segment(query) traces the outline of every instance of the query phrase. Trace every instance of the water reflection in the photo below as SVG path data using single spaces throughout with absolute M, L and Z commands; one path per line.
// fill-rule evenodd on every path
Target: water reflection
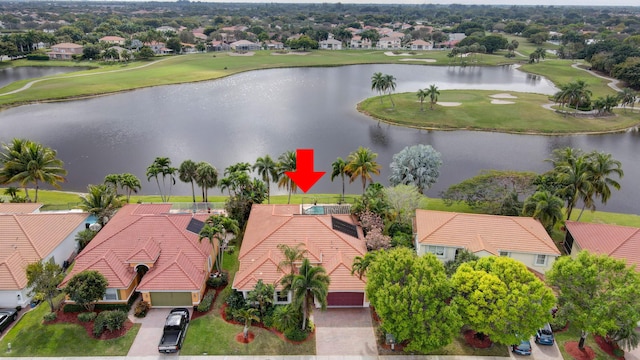
M 36 78 L 82 70 L 87 69 L 83 67 L 47 67 L 28 66 L 24 67 L 12 67 L 0 69 L 0 87 L 4 87 L 13 82 L 26 79 Z

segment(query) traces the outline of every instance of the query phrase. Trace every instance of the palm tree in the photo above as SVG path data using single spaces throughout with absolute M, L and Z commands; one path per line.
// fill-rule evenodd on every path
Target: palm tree
M 369 148 L 365 148 L 361 146 L 355 151 L 348 156 L 348 163 L 344 169 L 350 174 L 350 182 L 353 182 L 357 177 L 361 177 L 363 189 L 363 195 L 365 191 L 367 180 L 371 180 L 372 178 L 371 174 L 379 175 L 381 166 L 375 161 L 378 155 L 372 152 Z
M 381 72 L 378 72 L 374 73 L 371 79 L 371 90 L 375 90 L 379 94 L 380 98 L 380 102 L 382 103 L 382 98 L 381 93 L 383 92 L 384 86 L 384 80 L 383 75 Z
M 221 191 L 224 192 L 224 190 L 227 190 L 230 197 L 231 195 L 232 179 L 228 177 L 224 177 L 218 182 L 218 186 L 219 186 Z
M 87 195 L 81 197 L 81 201 L 80 208 L 85 211 L 95 216 L 100 224 L 104 225 L 111 217 L 120 206 L 114 191 L 112 187 L 104 184 L 100 184 L 98 185 L 89 185 Z
M 141 184 L 140 179 L 136 176 L 130 173 L 122 173 L 121 176 L 121 186 L 126 193 L 126 200 L 128 204 L 130 200 L 131 193 L 137 193 L 141 188 Z
M 239 226 L 236 220 L 223 215 L 211 215 L 205 222 L 205 224 L 199 233 L 199 241 L 202 241 L 202 239 L 207 238 L 217 253 L 216 268 L 218 272 L 222 272 L 223 252 L 224 254 L 223 247 L 224 243 L 227 239 L 228 234 L 238 234 L 239 230 Z M 214 244 L 214 238 L 216 241 Z
M 391 95 L 393 90 L 394 92 L 396 87 L 396 81 L 395 83 L 396 78 L 394 76 L 387 74 L 386 73 L 383 77 L 383 92 L 388 92 L 389 97 L 392 104 L 392 107 L 395 108 L 395 104 Z
M 286 176 L 285 172 L 291 172 L 296 171 L 296 152 L 289 150 L 279 156 L 278 161 L 278 171 L 279 175 L 278 188 L 286 188 L 288 191 L 288 205 L 291 199 L 291 194 L 297 192 L 297 185 L 292 181 L 290 177 Z
M 612 95 L 606 95 L 604 99 L 603 100 L 603 110 L 608 113 L 612 113 L 614 107 L 618 106 L 619 100 L 620 99 L 616 96 Z
M 562 212 L 563 206 L 563 200 L 548 191 L 538 191 L 525 200 L 522 212 L 524 216 L 530 216 L 540 221 L 547 231 L 549 234 L 557 222 L 561 221 L 563 216 Z
M 303 315 L 302 330 L 306 330 L 306 321 L 314 303 L 314 299 L 320 303 L 322 311 L 326 309 L 327 303 L 328 288 L 330 283 L 330 279 L 323 267 L 319 266 L 312 266 L 308 258 L 303 260 L 298 274 L 294 276 L 290 283 L 283 283 L 283 291 L 292 291 L 293 295 L 292 305 L 297 309 L 301 309 Z
M 261 321 L 257 314 L 258 310 L 254 308 L 249 307 L 247 308 L 240 308 L 235 311 L 234 317 L 244 320 L 243 336 L 245 340 L 249 338 L 248 337 L 249 329 L 253 321 Z
M 567 88 L 568 96 L 568 101 L 571 105 L 575 103 L 575 110 L 578 111 L 579 106 L 583 103 L 587 102 L 592 94 L 590 90 L 587 89 L 587 84 L 582 80 L 577 80 L 577 81 L 569 83 Z
M 107 175 L 106 175 L 103 182 L 107 185 L 111 186 L 114 190 L 116 197 L 118 196 L 118 188 L 121 184 L 121 179 L 122 175 L 120 174 L 109 174 Z
M 593 200 L 594 188 L 591 179 L 590 163 L 586 155 L 581 155 L 577 157 L 568 159 L 565 163 L 559 163 L 554 170 L 561 187 L 557 194 L 567 201 L 567 219 L 570 219 L 572 211 L 578 200 L 582 200 L 585 207 L 593 208 Z
M 280 178 L 280 172 L 279 174 L 277 163 L 268 155 L 264 155 L 266 156 L 257 158 L 256 163 L 252 166 L 253 170 L 257 170 L 258 173 L 265 182 L 267 186 L 267 194 L 268 204 L 270 204 L 270 181 L 278 182 Z
M 634 106 L 634 105 L 637 100 L 637 96 L 636 92 L 629 88 L 625 88 L 620 92 L 618 94 L 618 100 L 619 98 L 621 104 L 624 108 L 626 113 L 626 107 L 627 105 L 631 105 L 632 111 Z
M 624 175 L 620 161 L 613 159 L 611 154 L 599 152 L 595 152 L 591 154 L 590 170 L 591 174 L 590 178 L 594 191 L 596 197 L 600 197 L 602 204 L 606 204 L 611 195 L 611 187 L 619 190 L 621 186 L 618 182 L 611 178 L 611 175 L 616 175 L 621 179 Z M 579 221 L 580 216 L 578 218 Z
M 147 169 L 146 174 L 149 182 L 154 177 L 158 186 L 162 202 L 168 202 L 170 198 L 171 188 L 175 183 L 175 174 L 178 169 L 171 167 L 171 160 L 167 157 L 156 157 L 154 161 Z M 169 177 L 169 192 L 166 191 L 166 180 L 165 180 L 168 175 Z M 162 175 L 162 186 L 160 186 L 159 175 Z
M 417 93 L 416 94 L 420 102 L 421 107 L 421 111 L 424 111 L 423 105 L 424 99 L 428 96 L 427 92 L 423 89 L 419 89 Z
M 336 177 L 340 176 L 342 180 L 342 201 L 344 201 L 345 193 L 345 175 L 349 174 L 346 168 L 347 162 L 340 157 L 338 157 L 332 164 L 332 171 L 330 180 L 333 181 Z
M 16 202 L 18 198 L 18 188 L 13 186 L 8 186 L 3 192 L 3 194 L 11 197 L 11 202 Z
M 302 261 L 307 251 L 304 247 L 305 245 L 304 243 L 300 243 L 293 247 L 289 246 L 285 244 L 278 244 L 277 247 L 282 253 L 284 258 L 279 262 L 278 267 L 278 271 L 282 272 L 284 268 L 288 267 L 290 270 L 290 275 L 295 275 L 296 263 Z
M 357 274 L 359 279 L 362 279 L 371 263 L 374 259 L 377 252 L 367 252 L 364 257 L 356 256 L 354 259 L 351 270 L 351 274 Z
M 104 60 L 109 60 L 113 61 L 117 59 L 118 61 L 119 59 L 119 52 L 114 48 L 109 48 L 103 52 L 102 56 Z
M 439 90 L 435 84 L 431 84 L 427 90 L 426 89 L 426 93 L 430 98 L 430 109 L 433 110 L 433 106 L 437 103 L 438 97 L 440 94 Z
M 196 179 L 197 175 L 196 171 L 197 167 L 196 163 L 189 159 L 182 161 L 178 170 L 179 178 L 182 182 L 191 183 L 192 191 L 192 200 L 195 204 L 196 201 L 195 196 L 195 192 L 194 183 Z
M 536 54 L 536 59 L 538 63 L 542 58 L 544 60 L 546 57 L 546 50 L 540 47 L 533 52 Z
M 199 162 L 196 166 L 196 172 L 195 181 L 202 189 L 203 198 L 202 202 L 208 202 L 208 189 L 213 188 L 217 185 L 218 181 L 218 172 L 216 168 L 212 165 L 206 162 Z
M 11 149 L 10 153 L 6 154 L 8 160 L 4 160 L 4 165 L 2 178 L 5 183 L 17 182 L 24 187 L 26 199 L 29 200 L 29 195 L 27 189 L 27 184 L 33 183 L 35 187 L 35 202 L 38 202 L 38 196 L 39 184 L 43 183 L 51 185 L 58 189 L 60 188 L 59 183 L 65 181 L 64 176 L 68 173 L 63 167 L 63 162 L 56 158 L 57 152 L 52 149 L 28 140 L 14 140 L 13 145 L 10 145 Z M 19 150 L 14 147 L 19 144 L 22 146 Z

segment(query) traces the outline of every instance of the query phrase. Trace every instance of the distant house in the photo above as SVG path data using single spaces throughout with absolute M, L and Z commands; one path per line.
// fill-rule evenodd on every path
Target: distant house
M 551 268 L 560 252 L 540 222 L 530 217 L 517 217 L 421 210 L 416 210 L 415 229 L 416 236 L 415 243 L 418 254 L 432 253 L 443 262 L 454 260 L 461 249 L 465 249 L 480 257 L 489 256 L 505 256 L 513 258 L 523 263 L 528 267 L 540 273 L 544 273 Z
M 206 41 L 208 37 L 204 33 L 194 32 L 193 33 L 195 39 Z
M 239 255 L 239 268 L 233 280 L 233 288 L 242 292 L 246 297 L 260 279 L 266 284 L 273 284 L 277 287 L 274 297 L 275 304 L 286 304 L 292 302 L 292 294 L 283 292 L 280 281 L 285 272 L 278 270 L 278 264 L 284 259 L 278 244 L 284 244 L 294 247 L 302 243 L 306 252 L 306 256 L 314 266 L 323 266 L 331 280 L 327 299 L 329 307 L 365 307 L 369 305 L 364 292 L 366 281 L 350 273 L 354 258 L 366 254 L 367 250 L 362 230 L 350 214 L 322 215 L 302 215 L 301 205 L 278 205 L 256 204 L 252 207 Z M 348 207 L 345 212 L 349 212 Z
M 268 50 L 279 50 L 284 49 L 284 44 L 281 42 L 273 40 L 269 40 L 264 43 L 266 46 Z
M 230 50 L 230 46 L 222 41 L 218 41 L 214 40 L 210 42 L 210 49 L 213 51 L 228 51 Z
M 26 268 L 28 264 L 43 260 L 54 262 L 63 267 L 77 250 L 76 234 L 86 228 L 88 213 L 75 212 L 57 213 L 39 212 L 40 204 L 28 204 L 0 204 L 0 308 L 6 308 L 23 307 L 29 304 L 31 300 L 27 286 Z
M 412 41 L 408 44 L 408 48 L 415 51 L 418 50 L 418 51 L 423 50 L 432 50 L 434 45 L 430 42 L 419 39 L 417 40 Z
M 115 36 L 105 36 L 101 38 L 98 41 L 110 44 L 119 45 L 124 45 L 126 39 L 121 37 Z
M 163 32 L 176 32 L 176 29 L 174 27 L 168 26 L 161 26 L 157 28 L 156 27 L 156 31 Z
M 338 40 L 332 38 L 328 38 L 330 39 L 320 41 L 319 44 L 320 49 L 331 50 L 341 50 L 342 48 L 342 42 Z
M 240 40 L 230 44 L 230 48 L 233 50 L 238 51 L 253 51 L 260 50 L 261 48 L 260 44 L 254 43 L 250 41 L 246 40 Z
M 366 38 L 363 39 L 360 35 L 355 35 L 351 38 L 350 43 L 350 48 L 355 49 L 371 49 L 372 47 L 372 43 L 370 39 Z
M 74 55 L 81 55 L 83 52 L 83 46 L 78 44 L 70 43 L 60 43 L 52 46 L 52 51 L 47 53 L 50 59 L 55 60 L 72 60 Z
M 156 54 L 169 54 L 173 52 L 173 50 L 166 48 L 166 46 L 164 42 L 158 42 L 154 41 L 149 43 L 145 43 L 145 45 L 150 47 L 154 52 Z
M 384 37 L 378 40 L 377 47 L 379 49 L 400 49 L 402 48 L 401 39 L 397 37 Z
M 567 231 L 565 237 L 564 248 L 567 253 L 573 256 L 583 249 L 596 254 L 603 254 L 618 259 L 626 261 L 627 265 L 631 266 L 635 265 L 637 270 L 640 270 L 640 228 L 629 227 L 616 225 L 588 223 L 571 221 L 566 221 L 565 226 Z
M 81 253 L 77 256 L 72 270 L 61 283 L 61 288 L 76 274 L 85 270 L 94 270 L 99 272 L 108 280 L 108 288 L 102 303 L 126 303 L 135 291 L 141 292 L 143 300 L 155 307 L 195 306 L 199 304 L 206 290 L 206 282 L 213 267 L 216 249 L 207 240 L 199 241 L 198 232 L 210 214 L 170 213 L 171 204 L 129 204 L 122 207 Z

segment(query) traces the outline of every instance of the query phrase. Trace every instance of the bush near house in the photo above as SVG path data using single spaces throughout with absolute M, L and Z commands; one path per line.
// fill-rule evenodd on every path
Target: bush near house
M 119 310 L 109 310 L 99 313 L 95 319 L 93 331 L 94 335 L 98 337 L 103 333 L 105 329 L 111 332 L 122 328 L 124 324 L 127 319 L 127 313 Z
M 146 316 L 147 313 L 151 307 L 149 303 L 145 301 L 142 301 L 137 304 L 135 309 L 134 312 L 134 316 L 141 318 Z
M 216 292 L 215 290 L 209 290 L 206 294 L 203 299 L 197 307 L 197 311 L 202 312 L 208 312 L 215 298 Z
M 57 319 L 57 314 L 54 312 L 48 312 L 50 313 L 46 313 L 43 317 L 43 319 L 46 323 L 47 322 L 53 321 Z
M 97 317 L 97 313 L 95 312 L 84 312 L 77 315 L 79 321 L 82 322 L 89 322 L 93 321 Z

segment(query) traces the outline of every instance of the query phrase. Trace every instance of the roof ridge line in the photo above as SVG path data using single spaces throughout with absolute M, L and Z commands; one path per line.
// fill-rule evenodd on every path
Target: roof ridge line
M 520 227 L 533 236 L 537 239 L 542 243 L 549 249 L 553 251 L 554 249 L 543 239 L 542 239 L 531 231 L 526 227 L 521 224 L 518 220 L 521 219 L 531 219 L 536 222 L 540 224 L 542 226 L 541 222 L 538 220 L 532 217 L 514 217 L 508 216 L 509 219 L 514 222 Z M 553 243 L 553 238 L 552 240 L 550 236 L 548 237 L 550 238 L 552 243 Z M 557 246 L 555 250 L 559 250 L 557 248 Z
M 16 223 L 27 239 L 29 243 L 33 249 L 40 259 L 43 259 L 44 257 L 40 252 L 39 250 L 35 245 L 33 240 L 29 235 L 25 228 L 19 220 L 17 215 L 21 215 L 19 214 L 11 214 L 11 216 L 13 216 Z
M 611 255 L 613 253 L 623 245 L 630 239 L 639 232 L 640 232 L 640 228 L 639 228 L 632 232 L 632 234 L 614 248 L 613 247 L 612 251 L 607 254 L 607 255 Z

